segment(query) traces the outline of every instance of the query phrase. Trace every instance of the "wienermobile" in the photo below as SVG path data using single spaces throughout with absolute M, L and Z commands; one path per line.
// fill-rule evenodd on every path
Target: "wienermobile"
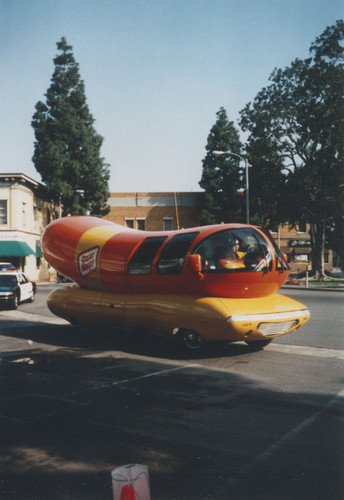
M 199 227 L 173 231 L 150 232 L 131 229 L 100 218 L 88 216 L 72 216 L 54 220 L 46 228 L 42 237 L 42 249 L 44 257 L 52 267 L 76 284 L 54 291 L 48 298 L 48 306 L 54 314 L 82 327 L 109 326 L 120 326 L 138 327 L 172 335 L 177 335 L 189 349 L 199 349 L 206 341 L 243 341 L 255 347 L 263 347 L 276 337 L 291 332 L 304 325 L 310 317 L 308 309 L 302 304 L 277 292 L 288 277 L 290 267 L 271 237 L 256 226 L 240 224 L 225 224 Z

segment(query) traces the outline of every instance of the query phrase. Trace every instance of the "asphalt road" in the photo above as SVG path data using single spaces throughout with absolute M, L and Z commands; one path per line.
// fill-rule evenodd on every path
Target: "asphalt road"
M 0 311 L 1 385 L 0 427 L 1 431 L 0 499 L 48 499 L 112 499 L 110 470 L 127 463 L 140 463 L 149 466 L 152 500 L 201 500 L 344 499 L 343 420 L 343 372 L 344 292 L 288 290 L 282 291 L 310 307 L 312 318 L 304 328 L 277 339 L 262 351 L 254 352 L 241 343 L 210 347 L 200 356 L 188 359 L 172 340 L 138 332 L 119 332 L 99 331 L 96 336 L 86 336 L 50 314 L 44 304 L 51 285 L 41 285 L 34 304 L 22 304 L 17 311 Z

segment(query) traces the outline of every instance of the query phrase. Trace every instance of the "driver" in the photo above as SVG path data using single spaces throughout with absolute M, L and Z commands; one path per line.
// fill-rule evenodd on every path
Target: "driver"
M 219 267 L 223 267 L 229 269 L 238 269 L 246 267 L 243 258 L 246 253 L 239 251 L 240 243 L 238 239 L 233 239 L 229 244 L 226 249 L 224 246 L 216 248 L 214 257 L 219 266 Z

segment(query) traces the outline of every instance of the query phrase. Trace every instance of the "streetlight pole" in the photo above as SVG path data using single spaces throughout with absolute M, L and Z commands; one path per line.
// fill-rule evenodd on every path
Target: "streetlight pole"
M 62 216 L 62 204 L 61 193 L 59 193 L 59 218 L 63 217 Z
M 248 162 L 247 158 L 235 153 L 233 153 L 229 151 L 213 151 L 213 154 L 218 155 L 227 155 L 235 157 L 237 157 L 239 160 L 244 161 L 245 165 L 245 172 L 246 186 L 245 190 L 246 198 L 246 222 L 248 225 L 250 221 L 249 206 L 249 177 Z
M 85 191 L 82 189 L 76 189 L 75 192 L 77 196 L 77 200 L 79 204 L 79 198 L 80 194 L 82 196 L 84 196 Z

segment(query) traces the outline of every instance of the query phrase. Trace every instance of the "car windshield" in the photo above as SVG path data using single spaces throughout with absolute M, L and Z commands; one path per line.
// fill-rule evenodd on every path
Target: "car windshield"
M 195 249 L 193 253 L 201 255 L 203 272 L 235 272 L 272 270 L 272 257 L 270 249 L 265 239 L 256 231 L 252 228 L 239 228 L 220 231 L 203 240 Z
M 0 273 L 0 286 L 3 285 L 16 285 L 17 283 L 17 277 L 14 275 L 1 275 Z

